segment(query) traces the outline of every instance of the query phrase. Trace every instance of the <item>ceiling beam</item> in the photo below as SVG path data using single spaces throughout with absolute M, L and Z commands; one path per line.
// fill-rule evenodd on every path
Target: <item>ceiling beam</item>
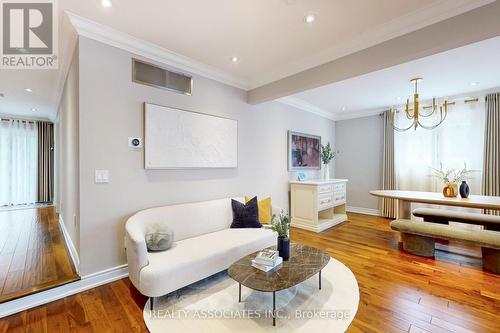
M 495 2 L 404 35 L 312 68 L 248 91 L 248 104 L 257 104 L 273 100 L 329 84 L 390 67 L 466 45 L 495 37 L 500 35 L 500 0 Z

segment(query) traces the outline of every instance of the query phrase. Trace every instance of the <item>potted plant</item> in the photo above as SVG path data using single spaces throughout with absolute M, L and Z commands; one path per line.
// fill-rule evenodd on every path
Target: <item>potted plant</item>
M 278 233 L 277 247 L 279 254 L 279 256 L 283 258 L 283 260 L 288 260 L 290 253 L 289 231 L 290 225 L 290 216 L 286 214 L 282 211 L 277 217 L 274 213 L 271 220 L 271 224 L 272 230 Z
M 460 170 L 457 171 L 453 169 L 444 170 L 441 162 L 440 165 L 440 169 L 433 168 L 433 176 L 441 180 L 444 184 L 443 193 L 445 197 L 456 197 L 459 192 L 458 187 L 458 183 L 462 182 L 460 189 L 460 193 L 463 198 L 467 198 L 469 194 L 469 188 L 465 181 L 470 178 L 470 174 L 475 171 L 467 169 L 466 163 L 464 161 L 464 167 Z
M 338 152 L 332 151 L 329 141 L 326 146 L 322 145 L 321 146 L 321 158 L 322 162 L 324 165 L 324 179 L 329 179 L 330 172 L 329 171 L 329 164 L 334 157 L 335 157 L 337 153 Z

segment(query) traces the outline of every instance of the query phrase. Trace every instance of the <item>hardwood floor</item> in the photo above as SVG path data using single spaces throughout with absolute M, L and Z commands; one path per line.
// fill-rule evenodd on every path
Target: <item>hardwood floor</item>
M 52 206 L 42 208 L 35 208 L 8 210 L 0 210 L 0 303 L 77 280 L 79 279 L 66 249 L 63 236 L 59 229 L 58 218 Z
M 457 243 L 442 244 L 436 260 L 417 257 L 401 252 L 398 248 L 397 234 L 388 228 L 389 220 L 357 214 L 349 214 L 350 221 L 320 234 L 294 229 L 291 235 L 292 240 L 324 249 L 351 269 L 357 278 L 360 290 L 360 302 L 357 314 L 348 332 L 377 332 L 382 333 L 403 332 L 418 333 L 435 332 L 439 333 L 460 332 L 500 332 L 500 276 L 481 271 L 478 248 L 466 247 Z M 62 300 L 8 317 L 0 320 L 0 332 L 148 332 L 142 321 L 142 308 L 146 301 L 131 285 L 127 278 Z M 463 254 L 461 255 L 449 253 L 449 249 Z

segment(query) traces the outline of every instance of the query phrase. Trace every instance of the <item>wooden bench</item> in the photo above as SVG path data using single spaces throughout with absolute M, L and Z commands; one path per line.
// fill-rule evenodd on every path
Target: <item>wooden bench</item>
M 478 225 L 483 225 L 486 229 L 491 230 L 500 231 L 500 216 L 489 215 L 483 214 L 449 210 L 428 208 L 417 208 L 412 211 L 414 216 L 423 218 L 425 222 L 430 222 L 444 224 L 449 224 L 450 221 Z
M 400 231 L 403 244 L 403 249 L 407 252 L 417 255 L 427 257 L 433 257 L 435 250 L 435 239 L 454 240 L 466 241 L 480 245 L 482 249 L 483 268 L 500 275 L 500 232 L 492 230 L 466 230 L 452 227 L 448 225 L 426 222 L 422 222 L 400 219 L 391 222 L 390 226 L 394 230 Z

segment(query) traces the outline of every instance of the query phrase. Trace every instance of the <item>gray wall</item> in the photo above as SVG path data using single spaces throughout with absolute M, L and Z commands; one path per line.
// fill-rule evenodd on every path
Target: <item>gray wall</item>
M 378 204 L 378 199 L 368 194 L 368 190 L 381 189 L 381 179 L 383 144 L 383 126 L 382 117 L 377 115 L 368 117 L 337 121 L 335 124 L 335 144 L 340 153 L 335 160 L 335 170 L 337 178 L 345 178 L 349 179 L 347 195 L 347 201 L 349 206 L 354 207 L 374 209 L 379 209 Z
M 55 148 L 56 164 L 56 193 L 55 200 L 57 209 L 61 216 L 71 239 L 77 251 L 79 252 L 79 227 L 78 223 L 79 209 L 79 123 L 78 119 L 79 115 L 79 54 L 77 46 L 74 52 L 68 74 L 65 83 L 58 110 L 58 115 L 55 122 L 56 142 Z
M 127 263 L 123 246 L 124 226 L 126 219 L 139 210 L 150 207 L 177 203 L 198 201 L 224 197 L 247 195 L 271 196 L 275 205 L 288 208 L 288 179 L 296 176 L 287 172 L 287 129 L 321 135 L 324 141 L 330 141 L 334 144 L 334 122 L 275 102 L 254 106 L 247 104 L 245 92 L 202 77 L 194 76 L 193 96 L 187 96 L 141 85 L 131 82 L 131 53 L 85 38 L 80 38 L 80 228 L 81 274 L 85 275 Z M 238 120 L 239 139 L 238 150 L 238 169 L 198 170 L 145 170 L 143 166 L 143 151 L 133 151 L 127 147 L 127 138 L 131 136 L 143 136 L 143 106 L 144 101 L 152 103 L 218 115 Z M 94 184 L 94 169 L 110 169 L 110 184 Z

